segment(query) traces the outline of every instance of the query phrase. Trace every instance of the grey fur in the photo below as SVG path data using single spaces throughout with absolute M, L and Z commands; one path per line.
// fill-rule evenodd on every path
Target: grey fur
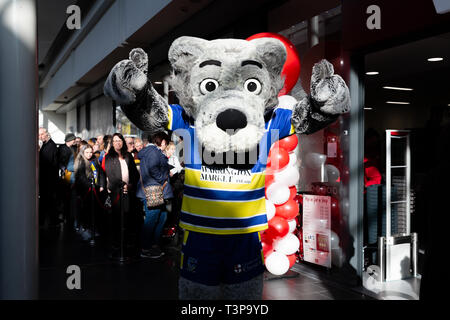
M 303 97 L 293 109 L 292 122 L 297 133 L 306 134 L 310 134 L 323 128 L 336 120 L 339 115 L 350 110 L 350 97 L 348 88 L 344 81 L 339 75 L 335 75 L 333 65 L 324 59 L 314 65 L 311 80 L 311 95 Z M 297 92 L 301 91 L 297 88 Z
M 333 65 L 326 60 L 322 60 L 314 65 L 311 80 L 311 96 L 317 103 L 319 105 L 320 111 L 327 114 L 338 115 L 350 110 L 350 97 L 348 88 L 343 79 L 339 75 L 335 75 Z
M 169 50 L 169 60 L 172 64 L 173 70 L 170 82 L 186 113 L 194 119 L 198 137 L 200 142 L 208 151 L 223 152 L 231 151 L 240 152 L 252 149 L 258 144 L 264 133 L 264 112 L 268 109 L 274 108 L 277 104 L 277 95 L 281 88 L 283 83 L 280 76 L 286 57 L 286 51 L 283 44 L 275 39 L 256 39 L 252 41 L 233 39 L 222 39 L 210 41 L 192 37 L 181 37 L 174 41 Z M 231 108 L 239 110 L 246 115 L 248 126 L 233 134 L 228 134 L 216 126 L 216 118 L 221 112 Z M 262 85 L 262 91 L 258 95 L 250 93 L 244 90 L 245 81 L 253 78 L 259 80 Z M 216 91 L 207 94 L 201 93 L 200 84 L 204 79 L 214 79 L 220 84 Z M 220 61 L 221 66 L 208 66 L 200 67 L 201 62 L 210 60 Z M 258 62 L 262 65 L 261 69 L 254 65 L 242 66 L 241 63 L 246 60 L 250 60 Z
M 130 120 L 142 130 L 152 132 L 162 131 L 167 121 L 168 104 L 156 91 L 147 78 L 148 62 L 148 57 L 144 50 L 138 48 L 131 51 L 128 60 L 124 60 L 115 65 L 111 71 L 104 85 L 104 94 L 116 101 Z

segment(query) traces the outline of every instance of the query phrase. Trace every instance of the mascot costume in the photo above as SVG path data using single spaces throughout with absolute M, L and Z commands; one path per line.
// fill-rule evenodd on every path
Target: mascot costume
M 268 228 L 265 201 L 265 178 L 267 161 L 271 145 L 278 140 L 296 133 L 307 134 L 321 129 L 336 120 L 339 115 L 349 110 L 350 101 L 348 88 L 342 78 L 334 73 L 333 66 L 325 59 L 314 65 L 311 80 L 311 94 L 298 100 L 289 96 L 277 97 L 284 84 L 281 75 L 287 54 L 285 46 L 281 41 L 273 38 L 260 38 L 248 41 L 236 39 L 222 39 L 209 41 L 193 37 L 180 37 L 174 41 L 169 50 L 168 57 L 173 70 L 170 83 L 179 100 L 179 105 L 169 105 L 152 86 L 147 74 L 148 56 L 141 48 L 130 51 L 129 60 L 120 61 L 111 71 L 104 87 L 105 94 L 115 100 L 132 122 L 142 130 L 152 132 L 169 130 L 183 136 L 185 159 L 185 184 L 180 221 L 180 226 L 185 230 L 181 256 L 179 299 L 262 299 L 264 265 L 260 232 Z

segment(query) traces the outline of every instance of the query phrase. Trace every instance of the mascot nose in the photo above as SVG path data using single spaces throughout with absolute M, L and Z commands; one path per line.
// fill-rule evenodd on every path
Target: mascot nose
M 238 110 L 234 109 L 227 109 L 218 115 L 216 120 L 216 124 L 221 130 L 225 131 L 229 129 L 235 130 L 245 128 L 247 125 L 247 119 L 245 115 L 245 114 Z

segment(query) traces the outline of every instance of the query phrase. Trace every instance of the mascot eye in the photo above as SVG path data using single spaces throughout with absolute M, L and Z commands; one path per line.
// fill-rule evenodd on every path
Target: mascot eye
M 215 91 L 218 87 L 219 86 L 218 81 L 217 81 L 213 79 L 204 79 L 200 84 L 200 90 L 203 95 Z
M 249 92 L 257 95 L 261 92 L 262 88 L 261 83 L 256 79 L 249 79 L 245 82 L 244 86 L 245 90 Z

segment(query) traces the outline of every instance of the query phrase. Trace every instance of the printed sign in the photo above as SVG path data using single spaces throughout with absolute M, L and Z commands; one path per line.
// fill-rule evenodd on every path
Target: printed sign
M 305 195 L 303 197 L 303 245 L 304 259 L 305 261 L 331 268 L 331 254 L 330 250 L 331 246 L 331 197 L 327 196 Z
M 335 142 L 328 142 L 327 145 L 327 157 L 332 158 L 336 158 L 337 156 L 337 143 Z
M 202 166 L 200 180 L 202 181 L 221 182 L 225 183 L 242 184 L 250 184 L 252 179 L 252 175 L 251 170 L 239 170 L 231 168 L 225 168 L 221 169 L 211 168 L 204 166 Z

